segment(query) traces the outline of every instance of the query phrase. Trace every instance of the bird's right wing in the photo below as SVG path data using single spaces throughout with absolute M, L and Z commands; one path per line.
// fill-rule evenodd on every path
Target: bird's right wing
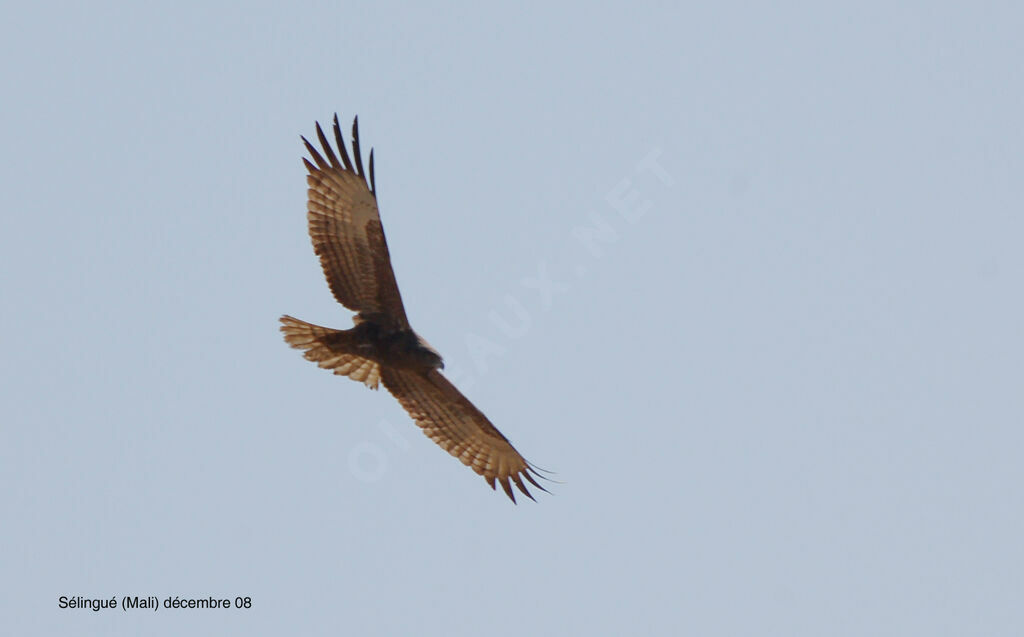
M 540 489 L 546 491 L 532 476 L 540 477 L 534 468 L 466 397 L 436 369 L 425 372 L 389 367 L 384 367 L 381 374 L 384 384 L 429 438 L 485 478 L 493 489 L 497 480 L 507 495 L 515 502 L 509 479 L 528 497 L 533 498 L 524 483 L 524 479 Z

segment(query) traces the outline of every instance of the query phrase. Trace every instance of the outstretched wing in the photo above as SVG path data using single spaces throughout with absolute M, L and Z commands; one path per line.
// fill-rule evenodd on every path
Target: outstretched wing
M 356 118 L 352 129 L 354 165 L 348 153 L 335 115 L 333 125 L 335 141 L 341 156 L 339 160 L 318 123 L 315 129 L 326 160 L 306 138 L 302 138 L 313 160 L 302 158 L 308 170 L 308 219 L 310 236 L 331 290 L 337 300 L 350 309 L 364 315 L 378 315 L 375 320 L 389 320 L 395 327 L 408 329 L 409 325 L 392 268 L 377 205 L 372 150 L 369 157 L 369 183 L 362 163 Z
M 534 467 L 521 456 L 511 444 L 471 402 L 437 370 L 421 372 L 385 366 L 382 371 L 382 379 L 386 388 L 392 393 L 429 438 L 485 478 L 492 488 L 496 488 L 495 481 L 499 482 L 508 496 L 515 503 L 515 497 L 510 484 L 510 478 L 522 493 L 533 499 L 523 482 L 524 478 L 539 489 L 546 491 L 532 476 L 539 476 Z

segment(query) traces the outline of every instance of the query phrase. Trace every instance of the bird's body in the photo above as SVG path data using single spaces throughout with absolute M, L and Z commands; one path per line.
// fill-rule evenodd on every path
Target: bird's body
M 394 276 L 377 206 L 372 150 L 369 161 L 369 182 L 362 163 L 357 122 L 353 124 L 353 155 L 350 159 L 335 115 L 333 131 L 341 160 L 335 153 L 318 123 L 315 129 L 326 159 L 303 137 L 313 161 L 303 160 L 307 168 L 309 233 L 332 292 L 338 301 L 355 312 L 353 329 L 341 330 L 319 326 L 286 315 L 280 319 L 287 344 L 304 351 L 304 356 L 324 368 L 364 383 L 375 390 L 382 381 L 428 437 L 485 478 L 493 489 L 498 482 L 514 503 L 512 484 L 532 499 L 523 479 L 540 489 L 534 468 L 466 397 L 441 374 L 443 358 L 410 327 Z
M 358 322 L 355 327 L 347 331 L 357 342 L 356 348 L 367 352 L 368 357 L 379 361 L 386 360 L 390 365 L 401 368 L 425 372 L 434 369 L 444 369 L 443 358 L 419 336 L 412 330 L 395 329 L 371 319 Z
M 424 372 L 434 369 L 443 369 L 443 361 L 439 354 L 429 346 L 412 330 L 397 328 L 384 322 L 357 316 L 355 326 L 347 330 L 338 330 L 312 325 L 291 317 L 283 317 L 284 329 L 288 343 L 300 348 L 313 342 L 307 339 L 312 338 L 326 349 L 325 358 L 310 358 L 319 362 L 324 360 L 333 365 L 337 356 L 354 355 L 372 362 L 379 367 L 382 363 L 396 368 Z M 371 383 L 371 388 L 377 389 L 376 383 Z M 319 331 L 315 336 L 312 327 Z

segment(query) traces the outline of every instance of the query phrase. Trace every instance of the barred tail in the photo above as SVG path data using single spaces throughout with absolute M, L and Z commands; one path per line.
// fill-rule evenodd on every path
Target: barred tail
M 308 360 L 315 362 L 322 368 L 331 370 L 335 373 L 362 382 L 372 389 L 377 389 L 381 375 L 380 364 L 356 353 L 358 343 L 351 330 L 346 331 L 317 326 L 286 315 L 280 318 L 285 341 L 294 348 L 304 350 L 304 357 Z

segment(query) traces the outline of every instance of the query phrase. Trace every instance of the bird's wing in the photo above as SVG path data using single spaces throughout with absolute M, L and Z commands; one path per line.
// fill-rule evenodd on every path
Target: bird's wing
M 539 489 L 546 491 L 534 478 L 535 468 L 521 456 L 511 444 L 463 394 L 436 369 L 425 372 L 385 367 L 381 375 L 384 384 L 430 439 L 485 478 L 493 489 L 497 480 L 507 495 L 515 502 L 510 480 L 528 497 L 533 498 L 523 482 L 524 478 Z
M 332 124 L 335 141 L 341 156 L 341 162 L 317 122 L 316 127 L 317 136 L 326 158 L 303 136 L 303 141 L 313 160 L 302 158 L 308 170 L 308 219 L 310 236 L 331 290 L 337 300 L 345 306 L 361 314 L 387 317 L 396 327 L 408 329 L 408 322 L 393 271 L 377 205 L 372 149 L 369 158 L 369 183 L 363 167 L 356 118 L 352 127 L 353 159 L 348 155 L 336 115 Z

